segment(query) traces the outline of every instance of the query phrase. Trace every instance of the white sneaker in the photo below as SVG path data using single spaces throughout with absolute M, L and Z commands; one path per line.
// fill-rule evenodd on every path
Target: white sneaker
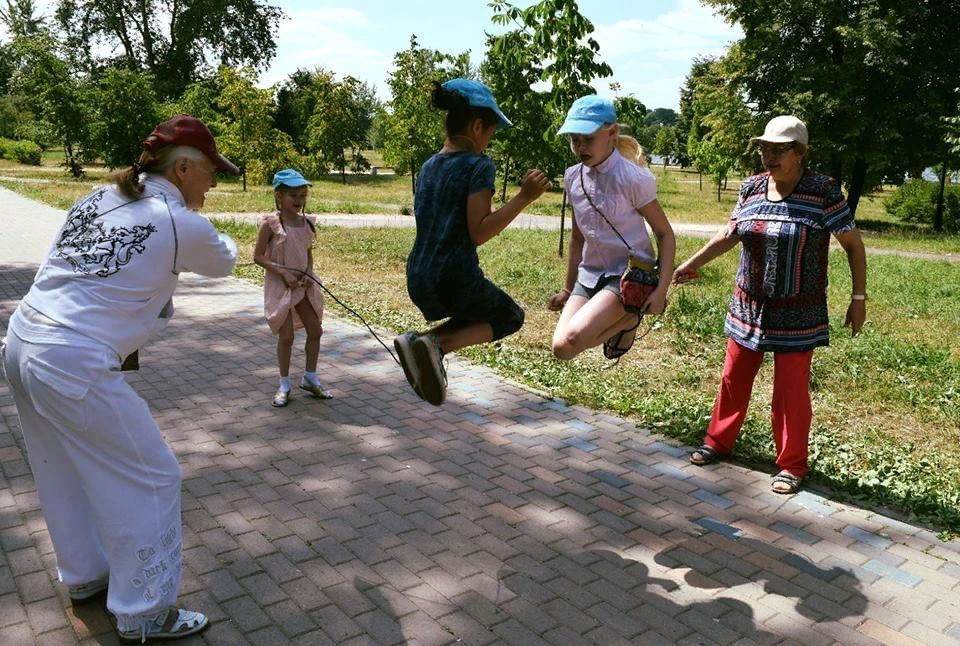
M 426 401 L 436 406 L 440 406 L 445 401 L 447 382 L 446 372 L 443 363 L 443 354 L 440 348 L 438 338 L 433 334 L 419 336 L 413 343 L 412 347 L 418 370 L 420 374 L 420 389 L 418 393 Z
M 179 639 L 199 633 L 209 626 L 209 620 L 204 614 L 171 607 L 165 615 L 152 622 L 144 624 L 141 628 L 125 631 L 118 631 L 119 640 L 124 643 L 144 643 Z

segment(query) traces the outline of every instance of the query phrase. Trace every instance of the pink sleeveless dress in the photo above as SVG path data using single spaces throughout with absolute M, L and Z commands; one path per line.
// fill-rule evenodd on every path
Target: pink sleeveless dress
M 307 287 L 288 288 L 282 277 L 274 272 L 266 272 L 264 283 L 264 313 L 271 331 L 276 335 L 287 318 L 292 312 L 293 318 L 294 330 L 304 328 L 303 324 L 294 306 L 305 298 L 322 321 L 324 299 L 320 287 L 310 280 Z M 308 267 L 309 258 L 308 253 L 314 239 L 314 229 L 304 221 L 301 226 L 283 228 L 278 213 L 263 215 L 262 221 L 267 223 L 272 232 L 267 251 L 272 262 L 312 273 L 312 268 Z

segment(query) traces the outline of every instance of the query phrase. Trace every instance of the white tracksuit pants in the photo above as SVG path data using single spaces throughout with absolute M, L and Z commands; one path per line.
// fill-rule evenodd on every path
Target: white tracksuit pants
M 180 468 L 144 401 L 123 378 L 115 353 L 99 343 L 65 328 L 54 328 L 55 334 L 25 341 L 9 331 L 4 363 L 14 396 L 41 505 L 57 557 L 60 580 L 67 585 L 87 583 L 109 575 L 108 609 L 117 617 L 119 630 L 133 630 L 165 613 L 174 602 L 179 589 L 181 566 Z

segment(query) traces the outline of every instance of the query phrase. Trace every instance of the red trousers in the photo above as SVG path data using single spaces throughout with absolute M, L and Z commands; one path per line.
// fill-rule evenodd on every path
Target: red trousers
M 780 470 L 784 470 L 798 477 L 805 477 L 808 472 L 808 440 L 812 417 L 812 410 L 809 391 L 809 381 L 813 350 L 802 352 L 774 352 L 774 380 L 772 410 L 772 427 L 776 448 L 776 464 Z M 705 444 L 725 455 L 731 452 L 744 422 L 755 378 L 762 362 L 764 353 L 748 349 L 729 338 L 720 387 L 706 435 Z

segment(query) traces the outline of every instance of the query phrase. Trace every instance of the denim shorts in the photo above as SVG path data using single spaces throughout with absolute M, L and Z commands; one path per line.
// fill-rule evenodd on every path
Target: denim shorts
M 619 297 L 620 293 L 619 282 L 620 284 L 620 274 L 615 275 L 605 275 L 598 279 L 595 287 L 591 288 L 587 287 L 578 281 L 570 295 L 575 295 L 590 299 L 602 290 L 610 291 Z
M 483 278 L 468 285 L 459 284 L 455 279 L 440 279 L 433 284 L 411 281 L 408 273 L 408 293 L 427 321 L 436 321 L 446 318 L 462 323 L 484 321 L 490 323 L 493 333 L 493 340 L 498 340 L 516 332 L 522 327 L 525 317 L 524 310 L 507 294 L 488 279 Z

